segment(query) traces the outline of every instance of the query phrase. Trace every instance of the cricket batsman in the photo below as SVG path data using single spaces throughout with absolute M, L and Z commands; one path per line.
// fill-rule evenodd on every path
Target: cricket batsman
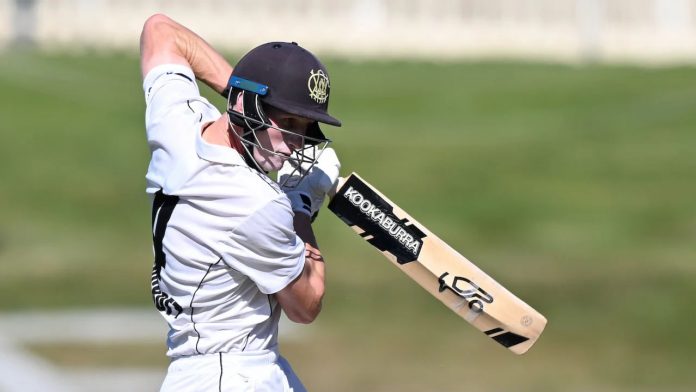
M 159 14 L 151 16 L 144 24 L 140 42 L 143 83 L 146 104 L 145 123 L 151 158 L 146 176 L 148 194 L 152 197 L 152 224 L 154 259 L 151 287 L 154 304 L 169 325 L 167 355 L 172 359 L 160 391 L 306 391 L 302 384 L 278 349 L 278 322 L 283 311 L 292 322 L 311 323 L 320 312 L 325 288 L 325 265 L 310 223 L 338 178 L 340 164 L 318 124 L 342 125 L 327 112 L 331 83 L 325 66 L 311 53 L 295 43 L 273 42 L 257 46 L 241 58 L 234 68 L 201 37 L 166 16 Z M 198 80 L 227 98 L 226 113 L 221 113 L 199 93 Z M 270 178 L 271 173 L 278 174 L 277 182 Z

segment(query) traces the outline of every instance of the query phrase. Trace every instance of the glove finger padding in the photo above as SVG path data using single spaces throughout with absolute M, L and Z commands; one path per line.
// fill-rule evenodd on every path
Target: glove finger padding
M 292 158 L 285 161 L 281 168 L 277 173 L 277 183 L 285 190 L 289 190 L 296 187 L 303 177 L 302 173 L 306 173 L 312 165 L 310 163 Z M 306 154 L 294 152 L 292 156 L 303 156 Z M 313 147 L 307 147 L 308 149 Z
M 321 155 L 319 159 L 308 175 L 305 181 L 314 176 L 319 177 L 311 180 L 316 182 L 315 186 L 325 194 L 328 193 L 338 180 L 341 165 L 335 152 L 332 148 L 326 148 Z
M 286 161 L 282 168 L 278 171 L 278 180 L 291 202 L 292 207 L 294 211 L 305 213 L 311 217 L 315 217 L 322 205 L 327 193 L 331 190 L 333 186 L 337 183 L 340 169 L 340 163 L 336 154 L 332 148 L 325 148 L 315 165 L 310 168 L 304 179 L 299 172 L 293 165 Z

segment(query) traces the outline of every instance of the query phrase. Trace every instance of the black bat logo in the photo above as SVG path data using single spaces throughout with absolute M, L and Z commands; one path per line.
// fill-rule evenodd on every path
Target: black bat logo
M 449 273 L 445 271 L 438 279 L 439 285 L 439 292 L 442 292 L 447 289 L 453 292 L 457 295 L 468 300 L 473 298 L 473 300 L 469 301 L 469 308 L 476 312 L 482 312 L 484 307 L 484 302 L 489 304 L 494 302 L 494 298 L 493 297 L 468 278 L 457 276 L 453 277 L 451 284 L 447 284 L 445 280 Z

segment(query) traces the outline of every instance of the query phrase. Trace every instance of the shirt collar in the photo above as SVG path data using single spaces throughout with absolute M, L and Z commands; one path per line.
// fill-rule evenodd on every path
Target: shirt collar
M 235 165 L 247 166 L 242 156 L 233 148 L 207 143 L 202 137 L 200 129 L 196 133 L 196 150 L 199 157 L 211 162 Z

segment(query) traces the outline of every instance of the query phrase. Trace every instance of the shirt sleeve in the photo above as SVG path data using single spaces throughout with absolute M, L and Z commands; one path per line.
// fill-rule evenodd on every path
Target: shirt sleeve
M 188 66 L 173 64 L 164 64 L 155 67 L 144 77 L 143 86 L 147 108 L 145 112 L 145 120 L 147 140 L 151 155 L 147 176 L 147 191 L 153 193 L 163 188 L 168 194 L 173 194 L 195 173 L 198 160 L 195 144 L 203 122 L 216 120 L 220 115 L 219 111 L 204 98 L 200 94 L 193 71 Z
M 183 65 L 173 64 L 164 64 L 155 67 L 144 77 L 143 86 L 147 106 L 146 121 L 146 125 L 150 125 L 152 119 L 159 119 L 173 108 L 184 103 L 185 105 L 188 100 L 200 98 L 200 92 L 193 72 L 190 68 Z
M 257 210 L 231 232 L 224 248 L 223 260 L 232 268 L 244 274 L 256 283 L 260 291 L 266 294 L 272 294 L 281 290 L 300 275 L 304 267 L 305 248 L 304 243 L 295 233 L 293 223 L 293 214 L 287 201 L 284 203 L 281 198 L 276 198 Z

